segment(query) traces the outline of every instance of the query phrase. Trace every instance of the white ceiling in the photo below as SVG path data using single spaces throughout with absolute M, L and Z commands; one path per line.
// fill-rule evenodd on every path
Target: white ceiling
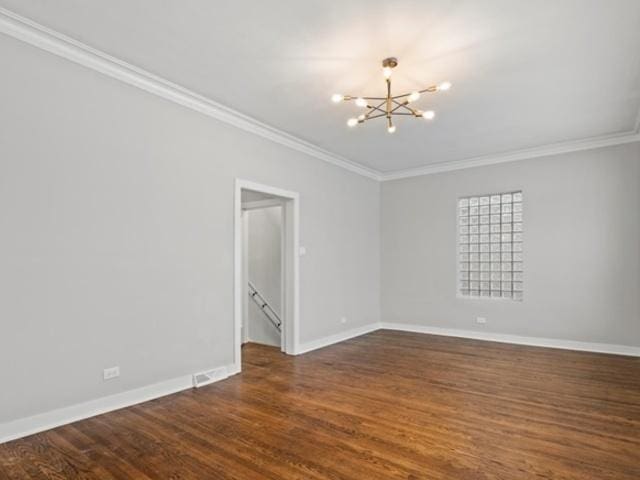
M 1 6 L 323 148 L 378 171 L 386 172 L 632 131 L 640 108 L 640 0 L 482 0 L 458 1 L 296 0 L 172 1 L 142 0 L 0 0 Z M 388 135 L 381 119 L 349 130 L 344 121 L 359 110 L 353 105 L 333 105 L 328 99 L 333 92 L 380 96 L 384 87 L 379 64 L 381 59 L 394 54 L 401 61 L 393 76 L 396 90 L 410 91 L 447 79 L 455 85 L 450 92 L 422 98 L 417 106 L 436 110 L 437 118 L 432 123 L 408 117 L 397 120 L 397 133 Z

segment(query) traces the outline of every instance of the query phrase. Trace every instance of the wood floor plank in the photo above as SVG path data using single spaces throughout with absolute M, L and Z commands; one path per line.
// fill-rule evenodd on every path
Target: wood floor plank
M 557 350 L 390 331 L 380 331 L 297 357 L 286 356 L 274 348 L 253 344 L 243 346 L 243 373 L 224 381 L 92 418 L 0 446 L 0 479 L 115 479 L 318 480 L 531 480 L 640 480 L 640 358 Z

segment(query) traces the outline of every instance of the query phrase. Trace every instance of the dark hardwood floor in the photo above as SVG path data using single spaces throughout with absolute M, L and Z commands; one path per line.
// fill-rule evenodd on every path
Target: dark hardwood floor
M 404 479 L 488 479 L 640 480 L 640 358 L 563 351 L 387 331 L 380 331 L 298 357 L 287 357 L 275 349 L 251 344 L 243 347 L 244 373 L 200 390 L 188 391 L 72 424 L 0 446 L 0 479 L 296 479 L 375 480 Z

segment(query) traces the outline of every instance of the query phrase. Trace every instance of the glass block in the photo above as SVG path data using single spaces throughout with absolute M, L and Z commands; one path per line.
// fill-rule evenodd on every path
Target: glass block
M 480 278 L 480 273 L 478 272 L 470 272 L 469 276 L 470 280 L 479 280 Z
M 501 218 L 502 223 L 508 223 L 512 222 L 512 214 L 502 214 L 502 220 Z
M 477 216 L 473 216 L 469 217 L 469 222 L 471 225 L 475 225 L 479 223 L 479 220 Z M 465 217 L 460 217 L 463 218 Z
M 483 290 L 489 290 L 489 282 L 483 281 L 481 281 L 480 284 L 480 289 Z
M 503 252 L 502 255 L 501 260 L 504 262 L 511 262 L 512 260 L 512 254 L 509 252 Z
M 471 290 L 475 290 L 479 289 L 479 282 L 475 281 L 471 281 L 469 285 Z
M 477 262 L 471 262 L 469 265 L 470 272 L 471 271 L 479 271 L 479 263 Z
M 513 265 L 513 271 L 516 271 L 521 272 L 523 269 L 523 263 L 521 262 L 514 262 Z
M 461 281 L 460 284 L 460 288 L 463 289 L 468 289 L 469 287 L 469 282 L 467 281 Z
M 486 281 L 490 280 L 490 273 L 488 272 L 481 272 L 480 275 L 480 280 L 482 281 Z
M 480 252 L 489 252 L 490 248 L 490 244 L 482 243 L 484 244 L 480 244 Z
M 512 279 L 512 273 L 510 272 L 503 272 L 501 275 L 502 282 L 503 281 L 511 281 Z
M 491 195 L 490 199 L 490 203 L 493 204 L 499 204 L 500 202 L 500 195 Z
M 500 204 L 496 204 L 498 205 L 491 205 L 490 212 L 492 214 L 500 214 L 501 212 L 501 208 Z
M 469 235 L 460 235 L 459 238 L 459 243 L 469 243 Z
M 500 271 L 501 269 L 501 263 L 497 262 L 492 262 L 491 265 L 491 271 Z
M 498 215 L 491 215 L 490 218 L 490 223 L 494 224 L 498 224 L 501 223 L 501 217 L 498 213 Z
M 497 290 L 499 291 L 493 291 L 491 292 L 491 296 L 495 298 L 501 297 L 501 291 Z
M 464 226 L 469 224 L 469 217 L 460 217 L 459 222 L 460 225 Z
M 459 266 L 459 270 L 464 272 L 469 270 L 469 263 L 465 262 L 461 262 Z
M 469 278 L 469 272 L 465 272 L 460 272 L 460 279 L 463 280 L 468 280 Z
M 501 263 L 501 270 L 504 272 L 508 272 L 512 270 L 512 263 L 510 262 L 505 262 Z
M 468 261 L 474 262 L 478 262 L 479 260 L 479 254 L 477 253 L 472 253 L 468 255 L 469 259 Z
M 469 250 L 469 245 L 467 244 L 462 244 L 461 246 L 460 244 L 459 251 L 462 252 L 468 252 Z
M 482 243 L 488 243 L 490 238 L 488 234 L 482 234 L 479 236 L 481 244 Z
M 512 230 L 512 224 L 510 223 L 503 223 L 505 224 L 501 224 L 501 226 L 502 232 L 511 232 Z
M 522 301 L 523 297 L 523 292 L 519 291 L 520 292 L 514 292 L 513 295 L 513 299 L 515 300 Z
M 479 201 L 480 205 L 488 205 L 490 202 L 490 197 L 488 196 L 482 196 L 484 197 L 480 197 Z
M 515 212 L 513 213 L 522 212 L 522 203 L 514 203 L 512 208 L 514 209 L 511 211 Z
M 479 290 L 470 290 L 470 296 L 474 297 L 478 297 L 480 293 Z
M 489 297 L 490 295 L 490 291 L 488 290 L 481 290 L 480 292 L 480 296 L 485 297 Z
M 511 242 L 512 240 L 512 234 L 510 233 L 503 233 L 501 236 L 502 243 L 503 242 Z M 470 238 L 472 238 L 471 236 Z
M 501 251 L 504 252 L 508 252 L 512 251 L 512 244 L 510 243 L 502 243 L 501 246 Z
M 470 207 L 469 211 L 469 215 L 478 215 L 479 213 L 479 207 L 475 206 L 474 207 Z
M 501 243 L 492 243 L 490 249 L 491 252 L 500 252 Z
M 462 262 L 467 262 L 471 259 L 469 259 L 469 254 L 467 253 L 461 253 L 459 256 L 459 261 Z
M 521 272 L 514 272 L 513 275 L 513 279 L 514 281 L 518 281 L 522 282 L 523 280 L 523 273 Z
M 501 202 L 504 203 L 511 203 L 512 201 L 512 194 L 508 193 L 501 195 Z
M 461 289 L 460 291 L 461 295 L 468 296 L 469 294 L 469 290 L 463 290 Z
M 465 235 L 469 233 L 469 227 L 467 226 L 461 226 L 459 229 L 460 234 L 465 234 Z
M 479 211 L 480 215 L 486 215 L 490 213 L 490 208 L 488 205 L 485 205 L 481 206 Z
M 489 271 L 489 263 L 485 262 L 481 262 L 480 265 L 480 270 L 483 271 Z
M 479 202 L 479 201 L 478 197 L 470 197 L 469 200 L 469 206 L 478 206 Z
M 469 227 L 469 233 L 474 234 L 480 233 L 479 232 L 479 226 L 477 225 L 473 225 Z
M 499 253 L 491 253 L 490 260 L 491 261 L 500 261 L 501 259 L 501 254 Z
M 500 233 L 501 229 L 501 224 L 499 223 L 494 224 L 490 225 L 490 229 L 491 233 Z
M 494 281 L 500 281 L 501 277 L 501 276 L 500 272 L 492 272 L 491 275 L 491 280 Z
M 490 223 L 490 219 L 489 215 L 483 215 L 479 217 L 480 221 L 480 224 L 488 224 Z
M 502 293 L 502 297 L 505 298 L 512 298 L 512 293 L 507 291 L 503 291 Z
M 513 290 L 516 291 L 522 291 L 523 289 L 523 284 L 520 282 L 513 282 Z
M 521 222 L 523 217 L 522 218 L 522 213 L 514 213 L 512 217 L 513 221 L 516 222 Z
M 468 238 L 468 242 L 471 243 L 478 243 L 479 240 L 479 236 L 477 235 L 469 235 Z M 460 242 L 463 243 L 465 242 Z
M 469 214 L 469 208 L 465 207 L 459 209 L 459 216 L 468 216 Z
M 523 230 L 523 224 L 521 223 L 513 223 L 513 231 L 516 232 L 522 232 Z
M 469 199 L 467 198 L 461 198 L 463 199 L 459 199 L 458 203 L 459 207 L 468 207 L 469 205 Z
M 513 251 L 518 252 L 522 252 L 523 250 L 523 248 L 522 243 L 513 243 Z
M 523 256 L 522 252 L 514 252 L 513 255 L 513 261 L 522 261 L 523 257 Z
M 502 213 L 512 213 L 512 204 L 502 204 Z
M 490 226 L 488 225 L 480 225 L 480 233 L 483 234 L 488 234 L 490 229 Z
M 499 234 L 491 234 L 490 237 L 490 242 L 496 243 L 497 241 L 499 244 L 501 237 L 502 236 L 498 233 Z
M 514 233 L 513 236 L 513 241 L 516 242 L 522 242 L 523 238 L 523 234 L 521 233 Z
M 502 290 L 505 291 L 511 291 L 512 289 L 512 282 L 502 282 Z
M 469 244 L 468 247 L 470 252 L 479 252 L 479 245 L 477 244 Z
M 500 290 L 501 288 L 501 282 L 499 281 L 492 281 L 490 285 L 492 290 Z
M 488 253 L 481 253 L 480 256 L 480 261 L 485 262 L 486 262 L 490 261 L 490 254 Z
M 523 196 L 522 192 L 518 192 L 514 193 L 512 198 L 513 202 L 522 202 L 523 198 Z

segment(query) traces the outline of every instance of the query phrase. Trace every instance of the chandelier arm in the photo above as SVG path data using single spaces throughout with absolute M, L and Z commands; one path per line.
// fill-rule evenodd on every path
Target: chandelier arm
M 409 111 L 412 115 L 417 116 L 418 116 L 418 114 L 416 110 L 411 108 L 407 104 L 407 102 L 402 103 L 398 102 L 395 100 L 392 101 L 397 105 L 392 111 L 392 113 L 401 108 L 403 108 Z
M 380 107 L 386 103 L 386 99 L 379 104 L 375 106 L 373 105 L 367 105 L 367 108 L 371 109 L 371 112 L 367 113 L 366 116 L 367 117 L 375 110 L 382 112 L 386 114 L 386 111 L 382 110 Z
M 412 113 L 400 112 L 395 112 L 390 115 L 395 116 L 399 115 L 403 116 L 416 116 L 416 115 Z
M 385 117 L 387 116 L 387 113 L 385 112 L 375 115 L 371 116 L 364 117 L 366 118 L 362 121 L 370 120 L 378 118 Z

